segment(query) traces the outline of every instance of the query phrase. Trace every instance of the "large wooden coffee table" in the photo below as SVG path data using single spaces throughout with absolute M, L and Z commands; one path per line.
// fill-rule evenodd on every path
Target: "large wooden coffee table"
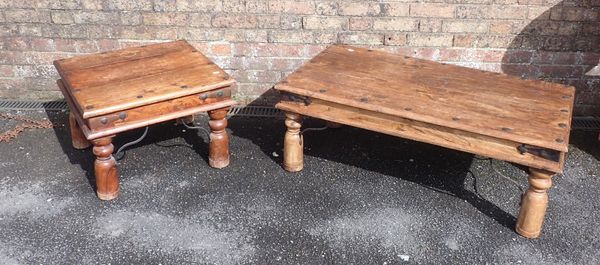
M 574 87 L 540 81 L 526 81 L 515 77 L 402 56 L 374 50 L 339 45 L 329 47 L 274 87 L 288 96 L 275 106 L 285 111 L 287 131 L 284 140 L 284 168 L 289 171 L 300 171 L 303 167 L 303 137 L 301 133 L 302 115 L 314 117 L 337 123 L 349 125 L 387 134 L 524 165 L 530 167 L 529 182 L 530 186 L 523 197 L 515 231 L 526 237 L 533 238 L 540 235 L 548 200 L 547 190 L 551 187 L 551 177 L 562 170 L 568 145 L 574 94 Z
M 131 48 L 110 52 L 57 60 L 54 64 L 61 77 L 57 82 L 70 108 L 69 118 L 73 147 L 80 149 L 86 148 L 93 144 L 93 152 L 96 156 L 95 165 L 95 178 L 98 197 L 103 200 L 110 200 L 118 197 L 119 183 L 115 160 L 112 155 L 113 151 L 112 138 L 122 132 L 170 120 L 189 117 L 197 113 L 207 111 L 210 117 L 210 126 L 209 163 L 212 167 L 221 168 L 229 164 L 228 136 L 225 130 L 227 124 L 226 115 L 229 107 L 236 103 L 231 97 L 231 87 L 235 82 L 225 72 L 185 41 L 171 42 Z

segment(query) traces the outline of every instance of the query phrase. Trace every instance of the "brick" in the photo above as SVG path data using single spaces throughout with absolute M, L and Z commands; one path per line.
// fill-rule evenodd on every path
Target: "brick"
M 242 69 L 239 70 L 270 70 L 271 68 L 271 63 L 268 59 L 262 58 L 250 57 L 246 57 L 244 60 Z
M 271 65 L 271 70 L 280 71 L 293 71 L 299 68 L 305 61 L 304 59 L 286 58 L 273 58 L 269 60 Z
M 418 20 L 409 18 L 376 18 L 373 23 L 373 29 L 378 30 L 384 30 L 405 31 L 418 31 L 419 22 Z
M 122 25 L 130 25 L 132 26 L 137 25 L 141 25 L 142 23 L 142 14 L 136 11 L 121 11 L 120 14 L 120 21 Z
M 14 73 L 11 65 L 0 65 L 0 77 L 13 77 L 14 75 Z
M 128 0 L 105 0 L 103 7 L 103 9 L 108 10 L 132 10 L 147 11 L 151 11 L 153 8 L 153 4 L 152 0 L 138 0 L 134 1 Z
M 383 35 L 379 34 L 368 33 L 350 32 L 339 33 L 339 39 L 340 43 L 347 44 L 354 44 L 375 45 L 383 45 Z
M 73 14 L 73 19 L 75 23 L 80 24 L 104 24 L 108 25 L 115 24 L 119 24 L 120 18 L 119 13 L 115 12 L 88 11 L 81 11 Z
M 188 24 L 188 19 L 187 14 L 184 13 L 166 12 L 164 13 L 143 13 L 142 18 L 143 24 L 148 25 L 178 25 L 180 26 Z
M 68 52 L 75 52 L 77 51 L 75 43 L 75 41 L 70 39 L 57 39 L 53 42 L 55 42 L 55 46 L 57 51 Z
M 406 34 L 398 33 L 394 33 L 390 34 L 386 34 L 384 37 L 384 45 L 397 46 L 403 46 L 407 44 L 407 36 Z
M 54 43 L 53 39 L 37 38 L 30 41 L 32 42 L 30 43 L 32 50 L 37 51 L 41 51 L 48 52 L 53 51 L 55 50 Z
M 316 17 L 313 16 L 309 17 L 304 17 L 303 22 L 303 29 L 316 29 L 337 30 L 344 30 L 348 28 L 348 19 L 339 17 Z
M 37 10 L 4 10 L 4 18 L 6 22 L 15 22 L 36 23 L 47 23 L 51 21 L 51 17 L 49 11 Z
M 339 10 L 339 15 L 354 16 L 375 16 L 380 14 L 382 10 L 380 4 L 376 2 L 352 2 L 348 3 L 344 2 L 345 3 L 340 3 Z
M 457 6 L 456 16 L 457 18 L 478 19 L 526 19 L 528 9 L 516 6 Z
M 240 13 L 244 12 L 246 8 L 245 5 L 245 1 L 243 0 L 223 0 L 223 4 L 222 2 L 223 7 L 223 11 L 230 13 Z
M 285 15 L 280 17 L 280 28 L 285 30 L 288 29 L 300 29 L 302 26 L 302 17 L 296 16 L 291 16 Z
M 358 31 L 371 29 L 373 25 L 373 18 L 367 17 L 351 17 L 349 20 L 349 29 L 352 30 L 360 30 Z
M 316 14 L 319 15 L 330 15 L 328 16 L 336 15 L 338 11 L 338 3 L 332 2 L 317 2 L 316 5 Z
M 280 28 L 281 22 L 280 16 L 278 15 L 259 15 L 257 16 L 258 24 L 258 28 L 276 29 Z
M 268 12 L 273 13 L 297 14 L 302 14 L 306 15 L 311 14 L 315 14 L 315 7 L 314 2 L 310 1 L 301 1 L 279 0 L 273 1 L 268 1 Z
M 452 21 L 444 21 L 442 25 L 442 32 L 461 33 L 463 32 L 468 33 L 482 33 L 487 32 L 488 26 L 485 22 L 477 21 L 456 20 Z
M 100 40 L 96 40 L 96 45 L 98 48 L 100 52 L 115 50 L 120 48 L 119 42 L 117 40 L 107 39 L 98 39 Z
M 314 40 L 313 36 L 311 32 L 301 31 L 295 31 L 292 30 L 288 31 L 274 31 L 270 32 L 269 37 L 269 42 L 284 43 L 312 43 Z
M 33 36 L 40 37 L 43 35 L 42 32 L 42 28 L 40 24 L 20 24 L 18 27 L 18 34 L 22 36 Z
M 52 12 L 51 15 L 51 21 L 56 24 L 73 24 L 74 22 L 73 16 L 72 12 L 68 12 L 61 11 L 57 12 Z
M 189 13 L 188 16 L 188 25 L 192 27 L 210 27 L 210 16 L 209 14 L 199 13 Z
M 256 28 L 258 25 L 258 21 L 256 15 L 244 14 L 217 14 L 212 20 L 212 26 L 219 28 Z
M 246 3 L 246 12 L 253 13 L 267 13 L 268 9 L 268 2 L 263 0 L 247 0 Z
M 423 47 L 447 47 L 452 46 L 453 35 L 447 34 L 416 34 L 412 33 L 414 34 L 409 34 L 408 39 L 408 44 L 412 46 Z
M 103 4 L 102 1 L 94 0 L 80 0 L 80 5 L 82 9 L 89 10 L 100 10 L 103 8 L 102 5 Z
M 177 0 L 176 4 L 178 12 L 179 11 L 204 12 L 218 12 L 223 10 L 222 2 L 219 0 L 204 0 L 200 1 L 192 0 Z
M 432 17 L 449 18 L 453 18 L 455 15 L 455 9 L 456 9 L 454 5 L 443 4 L 431 3 L 420 3 L 416 4 L 410 4 L 410 16 L 415 17 Z
M 420 19 L 419 24 L 419 30 L 417 31 L 424 32 L 441 32 L 442 26 L 442 21 L 438 19 Z
M 407 16 L 409 15 L 410 5 L 406 3 L 385 3 L 383 6 L 383 13 L 387 16 L 401 16 L 399 17 Z
M 532 6 L 528 7 L 528 14 L 527 19 L 531 20 L 536 19 L 540 20 L 543 19 L 543 20 L 550 19 L 550 16 L 551 12 L 549 7 L 544 6 L 538 7 L 540 6 Z
M 568 7 L 562 6 L 564 7 L 552 8 L 550 15 L 550 19 L 556 20 L 575 21 L 588 21 L 592 22 L 597 20 L 599 15 L 597 10 L 588 8 L 576 7 Z
M 503 61 L 505 63 L 530 63 L 532 59 L 533 55 L 533 53 L 529 51 L 520 51 L 516 50 L 518 51 L 507 51 L 505 54 Z
M 231 44 L 227 43 L 223 44 L 217 44 L 219 43 L 210 45 L 210 54 L 214 56 L 231 56 L 232 52 Z
M 317 31 L 313 33 L 313 35 L 314 43 L 321 44 L 327 44 L 336 43 L 338 39 L 337 32 L 332 32 L 328 31 L 328 32 L 321 31 Z
M 169 12 L 176 11 L 177 9 L 176 0 L 154 0 L 153 5 L 153 9 L 154 11 L 163 12 Z
M 87 32 L 87 28 L 80 25 L 58 25 L 44 24 L 42 27 L 42 32 L 43 36 L 47 37 L 70 38 L 87 38 L 88 36 Z

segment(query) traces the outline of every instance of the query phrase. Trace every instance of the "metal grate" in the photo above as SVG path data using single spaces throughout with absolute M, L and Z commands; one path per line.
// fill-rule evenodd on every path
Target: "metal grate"
M 600 118 L 594 117 L 574 117 L 572 123 L 572 130 L 589 130 L 593 131 L 600 130 Z
M 236 106 L 231 108 L 227 116 L 232 116 L 253 117 L 283 117 L 283 112 L 273 107 L 265 106 Z
M 0 100 L 0 109 L 15 110 L 63 110 L 67 109 L 67 103 L 64 101 L 16 101 Z
M 0 100 L 0 110 L 4 109 L 9 110 L 52 110 L 54 111 L 67 109 L 67 105 L 65 101 L 20 101 Z M 267 106 L 234 106 L 229 111 L 228 116 L 253 117 L 283 117 L 283 112 L 273 107 Z M 573 117 L 572 126 L 572 130 L 588 130 L 593 131 L 600 130 L 600 117 L 581 116 L 579 117 Z
M 67 103 L 64 101 L 18 101 L 0 100 L 0 109 L 13 110 L 47 110 L 58 111 L 67 109 Z M 228 116 L 262 117 L 278 117 L 283 116 L 283 113 L 279 110 L 273 107 L 265 106 L 233 106 L 228 113 Z

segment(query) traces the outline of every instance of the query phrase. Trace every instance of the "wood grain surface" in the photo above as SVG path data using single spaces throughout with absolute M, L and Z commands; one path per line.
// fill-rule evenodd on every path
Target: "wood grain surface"
M 322 119 L 395 136 L 437 145 L 448 148 L 525 165 L 535 168 L 543 169 L 555 172 L 561 172 L 563 163 L 549 160 L 528 153 L 520 154 L 517 149 L 520 143 L 507 140 L 427 123 L 391 115 L 352 107 L 318 99 L 314 99 L 308 107 L 300 102 L 281 101 L 275 106 L 285 111 Z
M 116 51 L 58 60 L 54 63 L 75 105 L 84 118 L 88 118 L 185 96 L 232 85 L 235 81 L 228 76 L 225 72 L 185 41 L 177 41 L 138 47 L 128 48 Z
M 529 81 L 506 75 L 407 57 L 390 53 L 342 45 L 336 45 L 328 48 L 274 87 L 279 90 L 380 113 L 512 141 L 557 150 L 563 152 L 567 152 L 575 88 L 542 81 Z

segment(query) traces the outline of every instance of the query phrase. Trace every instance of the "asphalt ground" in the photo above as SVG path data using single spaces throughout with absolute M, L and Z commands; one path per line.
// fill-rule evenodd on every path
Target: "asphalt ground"
M 27 130 L 9 143 L 0 143 L 0 264 L 401 264 L 600 264 L 599 226 L 600 204 L 600 143 L 593 132 L 573 132 L 564 175 L 555 177 L 542 236 L 534 241 L 523 238 L 513 232 L 522 189 L 527 187 L 526 172 L 516 165 L 350 127 L 305 133 L 305 169 L 300 173 L 287 173 L 282 168 L 282 139 L 285 128 L 281 119 L 234 117 L 229 120 L 231 165 L 218 171 L 207 165 L 207 136 L 202 132 L 189 130 L 169 122 L 150 127 L 148 137 L 128 150 L 118 165 L 121 187 L 119 199 L 108 202 L 98 200 L 94 194 L 93 157 L 91 150 L 75 150 L 71 147 L 64 112 L 12 112 L 39 119 L 47 117 L 59 125 L 53 129 Z M 115 149 L 139 136 L 143 130 L 136 130 L 119 136 L 115 141 Z M 0 133 L 15 125 L 13 121 L 0 120 Z M 320 127 L 321 121 L 308 119 L 306 127 Z M 206 117 L 200 117 L 200 123 L 207 128 Z

